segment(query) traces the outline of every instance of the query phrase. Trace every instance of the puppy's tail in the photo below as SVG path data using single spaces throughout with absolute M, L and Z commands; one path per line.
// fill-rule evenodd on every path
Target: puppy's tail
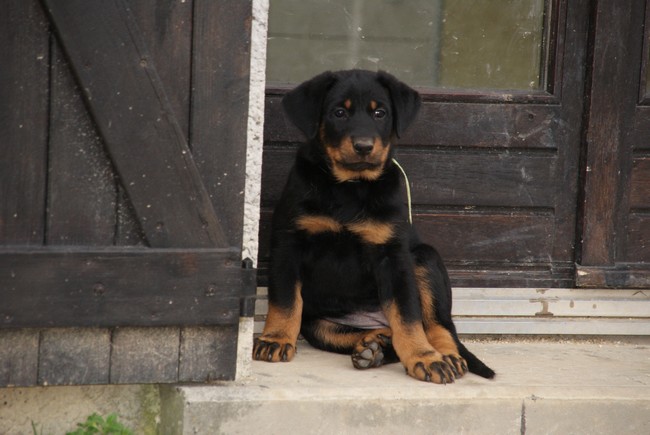
M 493 379 L 496 375 L 494 371 L 486 365 L 477 357 L 472 353 L 461 343 L 457 341 L 458 348 L 460 355 L 464 358 L 467 363 L 469 371 L 481 377 L 489 379 Z

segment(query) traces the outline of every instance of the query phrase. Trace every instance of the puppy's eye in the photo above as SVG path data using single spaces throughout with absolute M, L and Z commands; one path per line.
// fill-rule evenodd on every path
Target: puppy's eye
M 341 108 L 337 109 L 333 113 L 336 118 L 342 118 L 346 117 L 347 113 L 344 109 L 339 109 Z
M 386 110 L 382 109 L 376 109 L 375 111 L 374 109 L 373 115 L 375 119 L 383 119 L 387 114 Z

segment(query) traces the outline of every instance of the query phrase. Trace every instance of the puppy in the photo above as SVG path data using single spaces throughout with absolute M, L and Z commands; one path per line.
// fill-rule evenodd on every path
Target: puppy
M 388 73 L 352 70 L 323 73 L 300 85 L 283 98 L 283 107 L 288 116 L 308 139 L 298 150 L 295 162 L 273 216 L 269 286 L 269 309 L 263 333 L 254 343 L 254 359 L 268 361 L 289 361 L 294 357 L 299 333 L 315 348 L 351 355 L 354 367 L 364 369 L 400 361 L 408 374 L 420 381 L 449 384 L 469 371 L 486 378 L 493 378 L 495 373 L 475 356 L 459 341 L 451 315 L 451 287 L 443 261 L 434 248 L 420 241 L 411 223 L 402 184 L 403 175 L 393 157 L 396 141 L 416 117 L 421 103 L 418 93 Z

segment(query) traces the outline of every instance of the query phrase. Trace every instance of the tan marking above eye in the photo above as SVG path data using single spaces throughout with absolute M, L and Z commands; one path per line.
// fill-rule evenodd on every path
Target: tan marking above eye
M 344 102 L 344 107 L 349 110 L 350 109 L 352 105 L 352 101 L 350 99 L 346 99 Z
M 336 233 L 341 231 L 344 228 L 341 224 L 331 217 L 320 215 L 305 215 L 297 218 L 296 221 L 296 227 L 301 230 L 305 231 L 310 234 L 316 234 L 328 232 L 332 232 Z
M 378 106 L 377 102 L 373 100 L 370 101 L 370 106 L 371 110 L 376 110 Z
M 372 220 L 367 220 L 365 221 L 357 222 L 346 225 L 346 228 L 351 232 L 357 235 L 367 242 L 373 244 L 379 245 L 387 243 L 392 238 L 394 233 L 394 229 L 393 225 L 389 223 L 379 222 Z

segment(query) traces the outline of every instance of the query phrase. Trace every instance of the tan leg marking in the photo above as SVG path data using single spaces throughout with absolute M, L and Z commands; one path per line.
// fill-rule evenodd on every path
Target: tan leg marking
M 421 322 L 405 323 L 395 303 L 391 303 L 385 309 L 393 334 L 393 345 L 396 352 L 409 375 L 419 380 L 437 383 L 446 383 L 454 381 L 454 374 L 452 368 L 443 360 L 443 355 L 434 348 L 428 341 Z
M 415 275 L 419 293 L 424 327 L 428 342 L 439 352 L 443 355 L 443 359 L 453 368 L 456 378 L 463 376 L 467 371 L 467 367 L 466 363 L 459 353 L 455 342 L 450 332 L 437 322 L 435 314 L 435 303 L 430 286 L 431 286 L 428 276 L 428 270 L 422 266 L 416 266 L 415 271 Z
M 296 343 L 300 330 L 302 311 L 301 282 L 297 282 L 295 288 L 295 302 L 293 306 L 289 308 L 279 307 L 273 304 L 269 304 L 268 312 L 262 336 L 256 339 L 254 343 L 253 355 L 254 359 L 273 362 L 284 361 L 290 361 L 295 356 L 296 348 Z

